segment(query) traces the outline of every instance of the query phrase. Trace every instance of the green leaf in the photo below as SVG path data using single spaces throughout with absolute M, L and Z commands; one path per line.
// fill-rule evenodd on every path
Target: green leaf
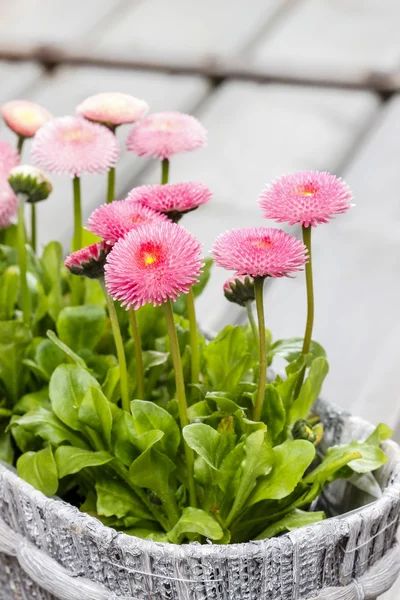
M 325 460 L 335 460 L 348 453 L 356 453 L 360 456 L 351 461 L 349 465 L 354 472 L 361 473 L 366 473 L 377 469 L 387 462 L 387 458 L 383 451 L 378 446 L 364 442 L 353 441 L 348 444 L 339 446 L 334 446 L 329 448 L 326 454 Z
M 360 452 L 353 451 L 349 452 L 344 449 L 340 451 L 338 447 L 336 450 L 325 456 L 321 464 L 312 471 L 305 477 L 304 482 L 308 484 L 312 484 L 316 482 L 321 486 L 325 484 L 329 480 L 344 467 L 352 461 L 361 457 Z
M 131 410 L 134 422 L 135 429 L 137 434 L 141 434 L 153 430 L 161 430 L 164 434 L 163 438 L 160 440 L 159 449 L 162 452 L 172 457 L 176 455 L 180 442 L 180 431 L 178 426 L 173 417 L 164 409 L 152 402 L 137 400 L 131 401 Z
M 283 358 L 290 363 L 298 359 L 302 352 L 303 342 L 303 338 L 297 337 L 299 338 L 294 338 L 279 340 L 272 344 L 270 348 L 270 353 L 273 355 L 277 355 Z M 310 348 L 310 353 L 313 359 L 321 357 L 326 358 L 326 354 L 325 351 L 320 344 L 314 341 L 311 341 Z
M 120 370 L 119 365 L 115 367 L 111 367 L 108 371 L 105 379 L 102 385 L 102 391 L 109 401 L 113 403 L 117 403 L 120 397 Z
M 240 482 L 232 509 L 229 518 L 231 523 L 241 511 L 246 502 L 256 485 L 258 477 L 266 476 L 273 468 L 276 461 L 276 454 L 266 441 L 264 432 L 260 430 L 249 435 L 245 441 L 243 448 L 246 457 L 242 463 Z
M 26 394 L 20 398 L 20 399 L 14 406 L 13 412 L 17 415 L 22 415 L 32 410 L 34 410 L 40 407 L 47 409 L 50 409 L 51 407 L 49 398 L 48 387 L 45 387 L 38 391 Z
M 162 365 L 167 363 L 170 355 L 168 352 L 160 352 L 152 350 L 147 350 L 142 353 L 143 359 L 143 363 L 145 371 L 147 371 L 153 367 Z
M 218 470 L 228 452 L 231 450 L 228 437 L 222 435 L 209 425 L 201 423 L 194 423 L 184 427 L 182 432 L 185 440 L 189 447 L 193 449 L 211 468 Z
M 79 420 L 86 425 L 100 434 L 108 447 L 111 445 L 111 435 L 113 420 L 110 403 L 100 389 L 96 387 L 90 387 L 86 393 L 79 408 L 78 415 Z
M 206 365 L 207 376 L 214 391 L 222 390 L 228 392 L 237 393 L 237 389 L 239 382 L 247 371 L 251 368 L 253 361 L 251 356 L 247 349 L 245 335 L 241 327 L 226 326 L 218 335 L 215 339 L 206 346 L 203 353 Z
M 283 430 L 286 422 L 286 413 L 282 399 L 274 384 L 267 384 L 265 388 L 263 405 L 261 419 L 267 426 L 267 435 L 272 444 L 276 440 Z
M 2 381 L 8 400 L 16 402 L 20 396 L 25 381 L 24 374 L 25 369 L 22 362 L 26 350 L 32 339 L 32 331 L 19 321 L 0 321 L 0 380 Z
M 14 450 L 10 433 L 4 431 L 4 423 L 0 427 L 0 460 L 8 464 L 13 464 L 14 460 Z
M 140 455 L 132 464 L 129 470 L 130 479 L 134 485 L 143 488 L 147 488 L 155 492 L 163 502 L 170 494 L 169 479 L 171 474 L 176 470 L 175 465 L 166 455 L 162 454 L 151 447 L 150 449 Z
M 293 425 L 298 419 L 306 419 L 310 412 L 314 403 L 320 392 L 324 380 L 329 370 L 329 365 L 325 358 L 321 357 L 315 359 L 311 365 L 307 379 L 303 384 L 298 398 L 293 403 L 290 412 L 290 425 Z
M 97 503 L 97 510 L 98 514 L 107 517 L 115 516 L 119 518 L 123 518 L 127 515 L 133 515 L 142 519 L 155 520 L 143 504 L 137 497 L 131 488 L 119 480 L 102 476 L 96 481 Z
M 82 429 L 82 424 L 79 418 L 79 409 L 87 391 L 90 387 L 101 388 L 97 381 L 86 370 L 74 365 L 60 365 L 54 372 L 51 378 L 49 388 L 49 393 L 52 406 L 54 412 L 60 420 L 72 429 L 79 431 Z
M 9 266 L 4 272 L 0 280 L 0 320 L 5 321 L 13 319 L 16 305 L 18 300 L 19 288 L 19 269 L 15 266 Z
M 27 272 L 27 281 L 29 292 L 31 305 L 32 315 L 32 320 L 34 324 L 38 323 L 46 314 L 48 311 L 48 305 L 46 296 L 44 288 L 42 282 L 33 273 Z
M 315 448 L 312 443 L 305 440 L 291 440 L 273 448 L 275 463 L 272 471 L 269 477 L 264 478 L 258 482 L 257 486 L 249 500 L 249 506 L 263 500 L 279 500 L 291 494 L 303 477 L 305 472 L 315 457 Z
M 129 467 L 137 456 L 138 452 L 133 442 L 136 436 L 136 432 L 133 417 L 125 411 L 121 410 L 118 417 L 114 419 L 112 434 L 112 448 L 115 455 L 124 465 Z
M 62 246 L 59 242 L 53 241 L 45 246 L 41 259 L 41 261 L 49 281 L 50 285 L 50 290 L 47 296 L 48 311 L 53 321 L 56 321 L 59 314 L 62 308 L 61 272 L 61 265 L 63 254 L 63 250 Z
M 36 347 L 35 360 L 42 372 L 44 372 L 49 380 L 54 371 L 61 363 L 65 362 L 65 353 L 59 348 L 49 339 L 45 339 Z
M 67 475 L 76 474 L 84 468 L 100 466 L 105 464 L 113 460 L 113 456 L 107 452 L 94 452 L 70 446 L 59 446 L 55 452 L 55 459 L 60 480 Z
M 387 425 L 380 423 L 365 441 L 365 443 L 379 446 L 381 442 L 392 437 L 393 433 L 391 429 Z
M 191 534 L 199 534 L 211 540 L 219 540 L 225 535 L 217 520 L 204 511 L 197 508 L 187 507 L 183 509 L 182 514 L 179 520 L 173 528 L 167 535 L 170 542 L 178 544 L 181 543 L 184 538 Z
M 271 538 L 281 533 L 293 530 L 300 527 L 311 525 L 325 519 L 325 512 L 309 512 L 296 509 L 287 514 L 281 519 L 271 524 L 267 527 L 257 536 L 256 540 Z
M 104 308 L 98 305 L 85 305 L 64 308 L 59 315 L 56 326 L 60 340 L 76 352 L 85 348 L 94 349 L 105 330 L 106 324 L 106 316 Z
M 43 440 L 54 445 L 58 445 L 64 442 L 68 442 L 74 446 L 81 448 L 87 448 L 87 444 L 84 438 L 80 436 L 62 422 L 53 412 L 42 407 L 38 406 L 37 408 L 28 412 L 20 417 L 14 418 L 10 425 L 12 430 L 19 426 L 37 436 L 40 436 Z
M 48 496 L 52 496 L 57 492 L 58 486 L 58 473 L 54 457 L 50 445 L 44 449 L 37 452 L 28 452 L 24 454 L 18 459 L 17 464 L 18 475 L 33 486 Z
M 84 360 L 80 356 L 75 353 L 65 344 L 60 340 L 52 330 L 48 330 L 46 334 L 49 339 L 54 344 L 62 351 L 67 358 L 81 368 L 86 369 L 87 366 Z

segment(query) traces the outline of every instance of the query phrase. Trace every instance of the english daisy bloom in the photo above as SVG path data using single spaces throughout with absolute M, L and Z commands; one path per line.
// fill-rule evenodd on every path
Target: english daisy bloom
M 1 112 L 4 120 L 8 127 L 18 135 L 24 138 L 28 138 L 33 137 L 42 126 L 53 118 L 50 112 L 45 108 L 33 102 L 25 100 L 14 100 L 2 105 Z
M 173 302 L 182 293 L 186 294 L 189 290 L 198 280 L 203 264 L 201 254 L 201 244 L 192 234 L 180 226 L 170 222 L 161 222 L 157 221 L 137 227 L 117 242 L 108 256 L 105 271 L 105 279 L 107 288 L 110 295 L 128 309 L 132 306 L 136 309 L 147 303 L 151 303 L 155 306 L 163 304 L 170 298 Z
M 305 245 L 298 239 L 278 229 L 261 227 L 259 228 L 237 229 L 223 233 L 216 239 L 211 252 L 217 265 L 226 269 L 235 271 L 237 275 L 249 275 L 256 278 L 289 276 L 293 273 L 302 269 L 307 259 L 307 251 Z
M 70 254 L 65 260 L 65 266 L 74 274 L 89 277 L 87 278 L 98 279 L 104 276 L 104 268 L 107 256 L 111 249 L 111 247 L 103 241 L 78 250 Z
M 144 205 L 166 215 L 175 222 L 179 221 L 182 216 L 186 213 L 194 210 L 209 200 L 213 196 L 207 185 L 201 182 L 184 182 L 182 183 L 151 185 L 144 185 L 133 189 L 128 195 L 127 200 Z
M 167 217 L 141 204 L 129 202 L 125 200 L 102 205 L 94 211 L 88 220 L 88 230 L 102 238 L 109 244 L 114 244 L 136 226 L 156 220 L 161 221 L 166 221 Z
M 0 140 L 0 177 L 2 176 L 7 177 L 12 168 L 16 167 L 20 161 L 18 152 L 7 142 L 3 140 Z
M 91 121 L 101 123 L 113 129 L 121 124 L 132 123 L 140 119 L 147 113 L 149 108 L 146 102 L 128 94 L 120 93 L 114 93 L 101 93 L 91 96 L 86 99 L 76 108 L 76 112 L 83 117 Z
M 0 178 L 0 229 L 9 227 L 12 223 L 16 216 L 17 212 L 18 204 L 18 200 L 16 196 L 10 186 L 6 178 L 2 176 Z
M 127 149 L 139 156 L 146 157 L 152 157 L 164 160 L 168 159 L 177 154 L 196 150 L 204 146 L 206 142 L 206 131 L 199 121 L 193 116 L 178 112 L 164 112 L 152 114 L 135 124 L 130 131 L 127 141 Z
M 92 173 L 103 174 L 116 165 L 119 154 L 119 147 L 115 136 L 110 130 L 103 126 L 78 117 L 68 116 L 54 119 L 42 127 L 35 136 L 32 145 L 32 157 L 34 162 L 43 169 L 53 173 L 62 174 L 68 174 L 72 177 L 79 177 L 84 173 Z
M 304 171 L 281 176 L 264 189 L 259 199 L 259 203 L 266 218 L 281 222 L 286 222 L 292 225 L 297 223 L 304 227 L 315 226 L 322 223 L 326 223 L 335 215 L 347 212 L 352 205 L 353 196 L 349 187 L 339 178 L 327 172 L 309 171 Z

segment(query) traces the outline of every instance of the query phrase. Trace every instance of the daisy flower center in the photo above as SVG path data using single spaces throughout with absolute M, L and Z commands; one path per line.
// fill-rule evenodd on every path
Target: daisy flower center
M 24 122 L 28 124 L 34 125 L 36 124 L 38 120 L 38 116 L 36 111 L 30 108 L 22 107 L 18 108 L 15 108 L 14 116 L 19 120 Z
M 153 122 L 150 126 L 149 128 L 151 131 L 168 132 L 176 132 L 181 130 L 181 124 L 174 120 L 170 119 L 161 121 L 157 122 Z
M 254 247 L 263 249 L 267 249 L 271 247 L 272 245 L 271 239 L 267 236 L 266 237 L 260 238 L 256 238 L 249 240 L 250 244 Z
M 312 184 L 303 184 L 305 185 L 300 185 L 295 187 L 295 190 L 296 194 L 301 196 L 308 197 L 313 197 L 317 192 L 317 188 Z
M 62 137 L 63 141 L 68 142 L 81 142 L 83 143 L 90 142 L 94 139 L 94 135 L 92 131 L 85 130 L 78 128 L 74 129 L 70 129 L 62 132 Z
M 161 256 L 161 246 L 149 243 L 145 243 L 139 250 L 139 254 L 141 261 L 146 267 L 155 264 L 159 263 Z

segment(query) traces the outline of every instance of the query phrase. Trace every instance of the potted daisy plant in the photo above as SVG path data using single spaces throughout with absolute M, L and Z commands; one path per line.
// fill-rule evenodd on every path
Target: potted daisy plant
M 323 348 L 313 339 L 314 305 L 311 229 L 350 209 L 353 193 L 335 174 L 308 171 L 281 176 L 260 193 L 260 224 L 220 234 L 206 259 L 200 242 L 185 227 L 185 214 L 204 206 L 213 196 L 205 182 L 170 182 L 170 164 L 176 154 L 203 148 L 207 132 L 195 117 L 176 112 L 149 114 L 146 102 L 122 93 L 92 95 L 76 108 L 77 116 L 53 118 L 44 107 L 25 101 L 11 101 L 2 107 L 3 120 L 17 134 L 17 150 L 0 141 L 0 522 L 0 575 L 6 599 L 28 597 L 66 599 L 123 597 L 128 598 L 181 599 L 264 598 L 269 600 L 374 598 L 391 586 L 400 568 L 395 538 L 400 500 L 399 450 L 385 425 L 372 426 L 318 399 L 329 364 Z M 307 301 L 304 339 L 275 340 L 266 327 L 264 293 L 265 279 L 291 277 L 304 270 Z M 72 181 L 72 250 L 66 258 L 58 240 L 38 249 L 39 202 L 52 200 L 49 173 L 68 174 Z M 242 325 L 225 327 L 214 339 L 206 339 L 196 320 L 196 299 L 206 288 L 212 264 L 229 272 L 220 295 L 244 308 Z M 116 166 L 120 151 L 117 128 L 131 123 L 126 150 L 160 162 L 161 184 L 134 187 L 124 200 L 116 200 Z M 81 178 L 91 174 L 108 174 L 104 203 L 83 223 Z M 281 229 L 260 225 L 262 217 L 300 228 L 302 239 Z M 19 163 L 28 137 L 33 166 Z M 278 357 L 287 361 L 282 373 L 273 364 Z

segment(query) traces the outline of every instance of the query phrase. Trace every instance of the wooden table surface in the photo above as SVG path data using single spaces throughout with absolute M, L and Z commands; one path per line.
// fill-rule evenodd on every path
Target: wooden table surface
M 171 181 L 203 179 L 215 193 L 211 203 L 188 216 L 184 223 L 201 239 L 207 253 L 219 232 L 234 227 L 266 225 L 255 200 L 265 184 L 284 172 L 307 169 L 328 170 L 343 176 L 354 191 L 356 207 L 349 213 L 315 229 L 314 242 L 316 303 L 315 337 L 325 346 L 331 366 L 324 393 L 327 398 L 376 423 L 384 420 L 394 428 L 396 438 L 400 440 L 400 319 L 400 99 L 397 92 L 381 95 L 371 84 L 362 89 L 342 89 L 337 79 L 397 77 L 400 60 L 400 2 L 389 0 L 172 0 L 0 0 L 0 47 L 4 53 L 38 45 L 55 45 L 66 51 L 115 56 L 127 61 L 143 56 L 169 63 L 212 64 L 219 60 L 248 65 L 295 75 L 291 85 L 272 81 L 263 83 L 228 77 L 216 80 L 196 71 L 179 75 L 155 70 L 113 69 L 95 65 L 58 64 L 51 72 L 33 61 L 0 62 L 0 103 L 20 96 L 42 103 L 57 116 L 74 113 L 76 105 L 87 96 L 102 91 L 123 91 L 146 99 L 153 111 L 174 109 L 196 114 L 210 132 L 208 146 L 199 152 L 176 157 L 171 164 Z M 304 276 L 266 283 L 266 316 L 275 337 L 302 335 L 305 316 Z M 57 189 L 49 201 L 39 206 L 40 244 L 56 237 L 67 245 L 71 203 L 71 181 L 66 177 L 53 177 Z M 207 296 L 197 302 L 200 324 L 213 333 L 223 324 L 242 320 L 244 314 L 224 300 L 221 288 L 226 273 L 215 268 Z M 124 152 L 117 170 L 117 194 L 120 199 L 136 184 L 159 181 L 159 166 Z M 105 198 L 105 178 L 87 176 L 83 183 L 85 217 Z M 320 78 L 333 84 L 323 87 L 309 83 Z M 0 138 L 14 139 L 2 124 Z M 122 147 L 129 127 L 118 131 Z M 384 596 L 385 600 L 397 599 L 398 589 Z M 29 143 L 24 151 L 24 160 L 29 161 Z

